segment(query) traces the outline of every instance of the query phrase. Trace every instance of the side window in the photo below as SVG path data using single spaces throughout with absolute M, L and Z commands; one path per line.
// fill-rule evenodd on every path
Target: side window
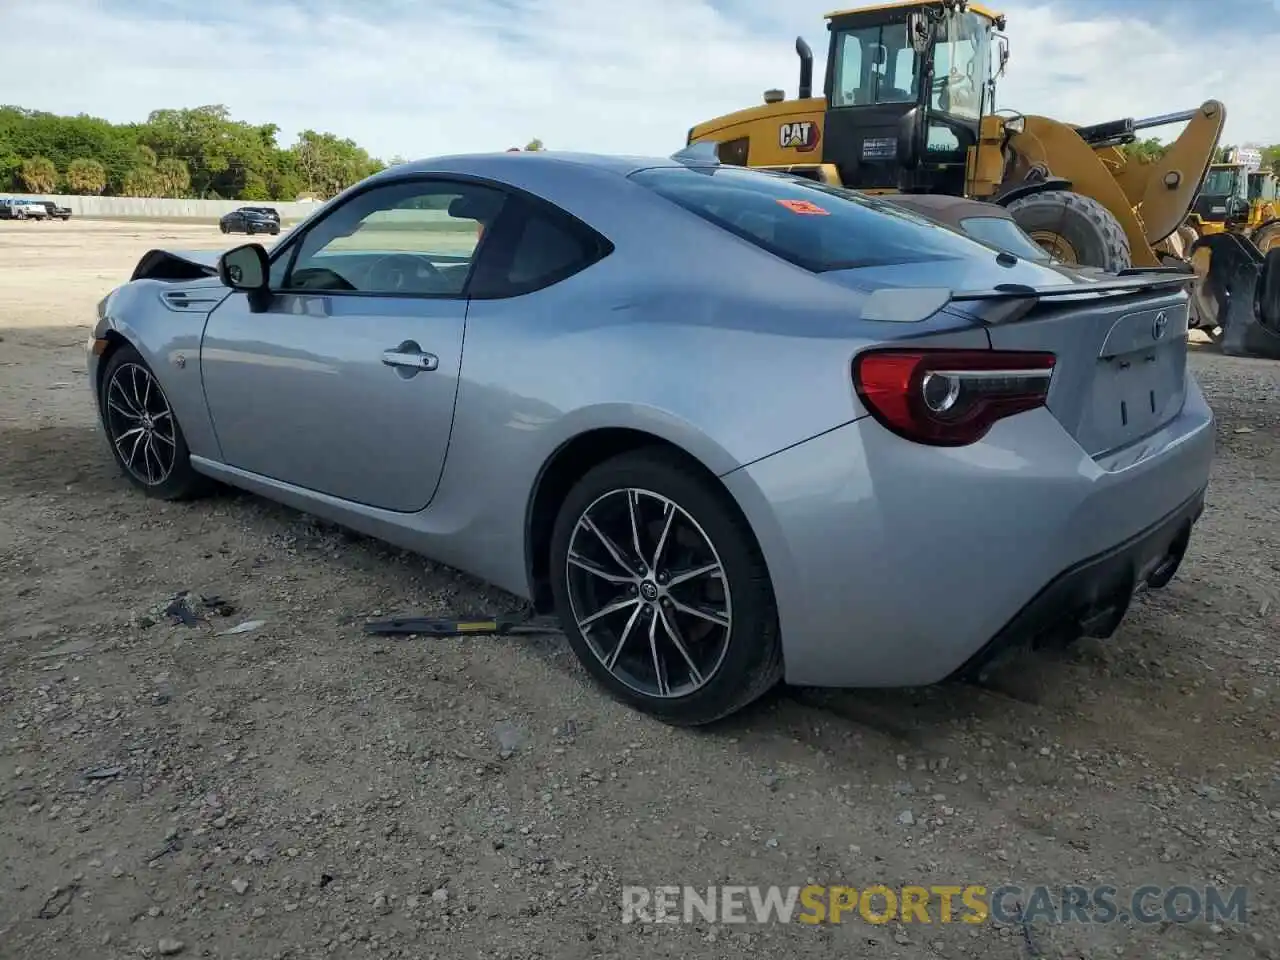
M 747 167 L 749 155 L 749 136 L 729 141 L 720 143 L 717 147 L 717 155 L 720 163 Z
M 593 230 L 563 211 L 527 201 L 519 201 L 520 209 L 502 224 L 492 246 L 486 246 L 471 284 L 470 295 L 477 298 L 492 299 L 522 295 L 546 288 L 580 272 L 610 253 L 613 245 Z
M 833 97 L 836 106 L 849 106 L 872 102 L 865 89 L 862 74 L 862 33 L 846 32 L 841 35 L 839 39 L 836 82 Z
M 404 180 L 375 188 L 353 197 L 319 221 L 302 237 L 281 284 L 283 290 L 302 292 L 315 291 L 414 296 L 462 296 L 483 231 L 496 220 L 505 202 L 504 192 L 482 185 L 439 180 Z

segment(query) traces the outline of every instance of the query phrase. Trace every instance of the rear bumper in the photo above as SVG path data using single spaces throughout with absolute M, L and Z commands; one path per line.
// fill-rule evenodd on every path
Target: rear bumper
M 1051 639 L 1072 640 L 1080 636 L 1108 637 L 1118 628 L 1134 595 L 1142 586 L 1157 589 L 1166 585 L 1177 572 L 1188 546 L 1192 529 L 1203 511 L 1204 489 L 1146 530 L 1102 554 L 1075 565 L 1055 578 L 981 649 L 952 674 L 955 679 L 974 679 L 1009 650 Z
M 891 687 L 932 684 L 979 665 L 1009 645 L 1060 629 L 1105 633 L 1114 627 L 1134 588 L 1147 579 L 1153 587 L 1170 571 L 1158 569 L 1172 551 L 1179 554 L 1203 503 L 1214 450 L 1213 416 L 1193 378 L 1188 377 L 1185 408 L 1156 434 L 1098 461 L 1088 456 L 1045 409 L 1003 420 L 980 444 L 950 450 L 905 443 L 867 417 L 733 472 L 722 478 L 751 523 L 769 568 L 778 606 L 787 681 L 804 686 Z

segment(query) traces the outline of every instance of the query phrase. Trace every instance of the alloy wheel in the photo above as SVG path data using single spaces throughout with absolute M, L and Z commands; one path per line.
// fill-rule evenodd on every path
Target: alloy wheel
M 715 675 L 726 655 L 733 626 L 731 594 L 719 553 L 702 527 L 673 500 L 643 488 L 616 489 L 594 500 L 582 513 L 570 538 L 565 574 L 571 615 L 589 648 L 614 678 L 638 693 L 662 699 L 686 696 L 703 687 Z
M 166 397 L 150 371 L 140 364 L 123 363 L 113 371 L 105 393 L 105 417 L 108 435 L 122 463 L 132 476 L 146 486 L 157 486 L 165 482 L 173 472 L 177 454 L 177 442 L 174 418 Z

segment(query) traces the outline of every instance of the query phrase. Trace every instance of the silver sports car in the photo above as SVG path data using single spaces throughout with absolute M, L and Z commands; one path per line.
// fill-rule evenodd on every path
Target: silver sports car
M 183 499 L 220 480 L 422 553 L 553 610 L 586 669 L 613 694 L 672 723 L 705 723 L 741 708 L 783 678 L 799 685 L 917 686 L 972 672 L 1014 644 L 1113 632 L 1136 590 L 1163 586 L 1174 575 L 1200 512 L 1213 454 L 1213 416 L 1186 365 L 1187 276 L 1163 271 L 1084 276 L 983 244 L 918 213 L 840 189 L 682 154 L 666 160 L 510 152 L 413 162 L 376 174 L 327 203 L 270 251 L 250 243 L 215 257 L 153 250 L 102 304 L 89 348 L 89 377 L 112 451 L 127 478 L 152 497 Z

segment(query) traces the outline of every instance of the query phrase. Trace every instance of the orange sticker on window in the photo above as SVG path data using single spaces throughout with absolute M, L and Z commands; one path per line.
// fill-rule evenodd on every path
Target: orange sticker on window
M 778 199 L 777 203 L 794 213 L 804 215 L 829 215 L 829 211 L 809 201 L 804 200 L 784 199 Z

